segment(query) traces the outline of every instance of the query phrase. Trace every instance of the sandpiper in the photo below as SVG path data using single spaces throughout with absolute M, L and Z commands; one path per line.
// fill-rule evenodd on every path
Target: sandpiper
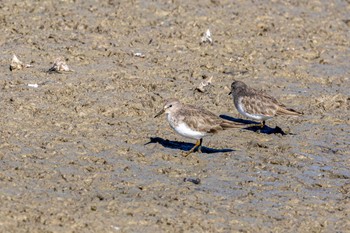
M 239 113 L 246 117 L 256 120 L 261 122 L 260 126 L 263 127 L 265 126 L 265 121 L 278 115 L 282 115 L 299 116 L 304 114 L 293 109 L 288 108 L 284 105 L 280 103 L 273 97 L 261 91 L 248 87 L 244 82 L 240 81 L 234 81 L 231 86 L 231 91 L 228 95 L 232 95 L 234 104 Z
M 224 130 L 228 128 L 242 128 L 248 125 L 222 119 L 213 113 L 205 109 L 195 106 L 182 104 L 179 100 L 175 99 L 168 99 L 165 104 L 163 108 L 155 117 L 157 117 L 164 113 L 167 115 L 167 119 L 171 127 L 179 134 L 183 136 L 188 138 L 197 140 L 195 146 L 188 152 L 182 155 L 187 156 L 191 153 L 198 147 L 198 151 L 201 152 L 201 148 L 203 137 L 215 134 L 219 131 Z

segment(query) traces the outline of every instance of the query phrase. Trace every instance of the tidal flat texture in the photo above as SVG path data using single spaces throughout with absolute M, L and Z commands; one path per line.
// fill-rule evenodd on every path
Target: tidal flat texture
M 350 4 L 349 0 L 273 1 L 218 1 L 92 1 L 13 1 L 5 0 L 0 2 L 0 89 L 1 116 L 0 121 L 0 232 L 256 232 L 350 232 Z M 185 158 L 180 154 L 192 147 L 195 141 L 176 134 L 169 126 L 164 117 L 154 118 L 166 98 L 177 98 L 187 104 L 201 106 L 228 119 L 244 119 L 237 111 L 229 94 L 233 79 L 242 80 L 250 86 L 267 92 L 286 105 L 304 113 L 302 117 L 277 117 L 267 122 L 267 128 L 259 132 L 251 129 L 231 129 L 203 139 L 203 153 L 194 153 Z M 63 57 L 73 72 L 47 72 L 58 57 Z M 32 67 L 10 71 L 9 67 L 13 54 Z M 201 38 L 209 28 L 213 43 L 201 43 Z M 211 82 L 203 92 L 196 90 L 197 85 L 212 77 Z M 268 133 L 278 126 L 284 133 Z

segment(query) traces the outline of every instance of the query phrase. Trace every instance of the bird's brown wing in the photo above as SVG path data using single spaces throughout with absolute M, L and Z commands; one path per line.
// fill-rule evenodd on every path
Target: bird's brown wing
M 186 117 L 184 119 L 187 124 L 191 129 L 195 130 L 195 129 L 209 133 L 216 133 L 227 128 L 240 128 L 244 125 L 243 124 L 235 122 L 225 120 L 219 117 L 213 113 L 205 109 L 197 107 L 191 106 L 187 106 L 189 107 L 184 110 L 186 110 L 186 114 L 182 114 Z
M 243 97 L 242 102 L 245 107 L 245 109 L 248 113 L 253 114 L 259 114 L 268 116 L 283 115 L 295 115 L 293 116 L 303 115 L 302 113 L 297 111 L 293 109 L 288 108 L 283 104 L 278 101 L 273 97 L 263 92 L 255 90 L 251 90 L 250 94 L 246 96 Z
M 186 108 L 183 108 L 181 114 L 183 117 L 183 119 L 186 123 L 191 129 L 200 131 L 204 131 L 208 133 L 216 133 L 221 130 L 223 130 L 223 128 L 220 124 L 222 119 L 217 116 L 213 113 L 205 109 L 199 107 L 188 105 L 187 104 Z
M 252 95 L 248 95 L 241 97 L 241 103 L 243 104 L 244 108 L 245 111 L 250 114 L 256 114 L 270 116 L 274 116 L 280 104 L 276 99 L 266 94 L 260 93 L 258 94 Z

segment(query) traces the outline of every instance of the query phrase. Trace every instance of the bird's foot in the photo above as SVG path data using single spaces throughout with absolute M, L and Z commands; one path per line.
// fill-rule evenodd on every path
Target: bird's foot
M 189 152 L 183 152 L 181 155 L 184 157 L 186 157 L 194 151 L 190 150 Z

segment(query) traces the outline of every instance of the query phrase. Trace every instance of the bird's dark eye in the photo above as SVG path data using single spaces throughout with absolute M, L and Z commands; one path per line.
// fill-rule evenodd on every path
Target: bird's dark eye
M 169 105 L 169 108 L 173 107 L 171 106 L 173 105 Z

